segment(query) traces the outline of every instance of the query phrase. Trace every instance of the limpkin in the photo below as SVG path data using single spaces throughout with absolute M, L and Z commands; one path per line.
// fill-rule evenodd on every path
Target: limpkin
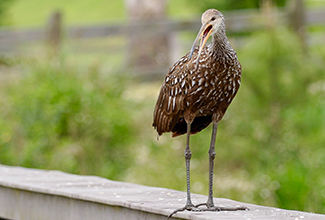
M 218 207 L 214 205 L 213 196 L 213 171 L 215 155 L 215 145 L 218 123 L 223 117 L 226 111 L 236 94 L 241 82 L 241 65 L 238 60 L 236 53 L 228 41 L 225 30 L 225 20 L 223 14 L 219 11 L 215 9 L 209 9 L 203 13 L 201 19 L 202 25 L 190 51 L 184 56 L 179 59 L 169 70 L 162 85 L 154 111 L 153 126 L 161 136 L 164 132 L 172 132 L 172 138 L 187 133 L 185 154 L 187 181 L 187 201 L 185 207 L 175 210 L 169 217 L 177 212 L 186 210 L 193 211 L 200 211 L 204 210 L 215 211 L 227 210 L 229 211 L 244 210 L 248 208 L 244 207 L 236 207 L 230 208 Z M 207 202 L 194 206 L 191 200 L 190 189 L 190 165 L 191 153 L 189 144 L 190 140 L 190 135 L 199 132 L 213 122 L 211 143 L 209 150 L 209 189 Z M 212 44 L 205 45 L 210 35 L 212 35 Z M 195 46 L 200 39 L 200 46 Z M 205 204 L 206 208 L 200 208 L 200 206 Z

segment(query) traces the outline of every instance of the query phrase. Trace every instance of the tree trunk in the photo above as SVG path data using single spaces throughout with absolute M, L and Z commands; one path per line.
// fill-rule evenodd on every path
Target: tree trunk
M 127 64 L 132 70 L 132 72 L 141 73 L 147 73 L 154 74 L 162 71 L 166 72 L 169 65 L 169 34 L 167 28 L 161 28 L 149 31 L 134 31 L 134 33 L 130 33 L 128 37 L 128 43 Z M 129 23 L 135 25 L 141 22 L 143 23 L 162 22 L 166 20 L 166 12 L 167 0 L 126 0 L 126 6 L 129 19 Z

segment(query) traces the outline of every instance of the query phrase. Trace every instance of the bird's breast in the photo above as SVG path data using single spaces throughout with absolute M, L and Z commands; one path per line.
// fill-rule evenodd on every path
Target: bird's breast
M 197 110 L 199 115 L 208 115 L 219 110 L 219 109 L 223 107 L 227 108 L 235 96 L 240 85 L 241 76 L 240 73 L 240 66 L 235 66 L 233 61 L 233 63 L 216 61 L 217 62 L 209 62 L 209 65 L 204 63 L 204 56 L 200 61 L 197 69 L 190 71 L 189 72 L 187 80 L 187 83 L 183 82 L 184 93 L 185 97 L 184 100 L 186 108 L 193 108 L 193 111 Z M 212 59 L 207 57 L 206 59 Z
M 188 54 L 179 59 L 169 70 L 169 72 L 166 76 L 163 87 L 165 92 L 168 97 L 168 103 L 167 108 L 173 111 L 175 105 L 180 107 L 176 109 L 182 110 L 191 109 L 205 115 L 218 110 L 222 106 L 227 106 L 230 104 L 238 89 L 240 84 L 240 78 L 241 68 L 235 53 L 219 54 L 214 53 L 210 48 L 203 51 L 198 62 L 197 61 L 197 48 L 193 54 L 192 58 L 190 60 Z

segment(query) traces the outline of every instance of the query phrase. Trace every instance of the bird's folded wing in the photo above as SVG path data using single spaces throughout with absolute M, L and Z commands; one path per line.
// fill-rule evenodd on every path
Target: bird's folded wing
M 186 74 L 180 66 L 181 66 L 178 61 L 169 69 L 169 73 L 166 75 L 165 80 L 161 88 L 155 108 L 154 112 L 154 116 L 153 125 L 156 129 L 159 135 L 165 132 L 170 132 L 173 128 L 177 121 L 178 121 L 181 114 L 184 109 L 184 99 L 186 96 L 187 84 L 187 79 Z

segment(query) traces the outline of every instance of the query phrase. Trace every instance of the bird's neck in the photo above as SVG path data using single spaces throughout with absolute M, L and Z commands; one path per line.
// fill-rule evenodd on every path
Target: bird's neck
M 225 32 L 224 30 L 219 30 L 217 33 L 212 36 L 212 40 L 213 50 L 217 52 L 219 51 L 232 50 L 232 47 L 231 47 Z

